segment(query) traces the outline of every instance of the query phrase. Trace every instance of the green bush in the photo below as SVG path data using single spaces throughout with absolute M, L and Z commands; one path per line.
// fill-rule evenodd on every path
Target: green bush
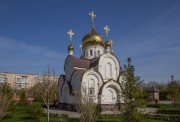
M 32 107 L 30 112 L 31 112 L 32 115 L 36 122 L 40 122 L 40 118 L 43 112 L 43 109 L 41 104 L 39 103 L 32 103 L 34 104 L 30 107 Z

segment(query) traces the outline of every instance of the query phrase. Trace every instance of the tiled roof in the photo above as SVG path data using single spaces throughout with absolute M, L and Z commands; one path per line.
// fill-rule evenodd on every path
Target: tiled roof
M 72 60 L 73 64 L 74 67 L 83 68 L 89 68 L 90 64 L 90 61 L 85 59 L 80 59 L 73 56 L 70 56 L 71 60 Z

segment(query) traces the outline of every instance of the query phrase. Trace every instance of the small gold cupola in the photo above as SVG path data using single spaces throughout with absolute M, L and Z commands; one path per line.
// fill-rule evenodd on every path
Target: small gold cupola
M 112 40 L 110 41 L 109 42 L 108 35 L 108 34 L 110 30 L 108 26 L 106 25 L 104 28 L 106 35 L 106 41 L 104 45 L 106 52 L 110 52 L 111 50 L 112 42 L 113 44 Z
M 74 48 L 72 44 L 71 43 L 68 47 L 68 51 L 74 51 Z
M 72 37 L 74 34 L 74 33 L 71 29 L 68 33 L 68 34 L 70 38 L 70 46 L 69 44 L 68 49 L 69 55 L 73 55 L 74 47 L 72 44 Z

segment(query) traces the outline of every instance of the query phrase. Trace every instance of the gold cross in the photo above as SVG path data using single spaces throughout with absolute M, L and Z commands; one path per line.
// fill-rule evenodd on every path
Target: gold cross
M 94 12 L 92 10 L 92 12 L 88 14 L 91 16 L 92 20 L 92 24 L 94 25 L 94 19 L 96 16 Z
M 108 34 L 110 30 L 108 26 L 106 25 L 104 28 L 104 29 L 106 33 L 106 40 L 108 40 Z
M 72 37 L 74 34 L 74 33 L 71 29 L 68 33 L 68 34 L 70 37 L 70 42 L 72 45 Z

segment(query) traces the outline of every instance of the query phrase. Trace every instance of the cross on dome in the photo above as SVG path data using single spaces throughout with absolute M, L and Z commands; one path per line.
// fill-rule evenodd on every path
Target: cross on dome
M 96 16 L 94 12 L 92 10 L 92 12 L 88 14 L 91 16 L 92 20 L 92 26 L 94 29 L 94 19 Z
M 108 40 L 108 34 L 110 30 L 108 26 L 106 25 L 104 28 L 104 29 L 106 33 L 106 40 Z
M 68 33 L 68 34 L 70 37 L 70 42 L 72 45 L 72 37 L 74 34 L 74 33 L 71 29 Z

